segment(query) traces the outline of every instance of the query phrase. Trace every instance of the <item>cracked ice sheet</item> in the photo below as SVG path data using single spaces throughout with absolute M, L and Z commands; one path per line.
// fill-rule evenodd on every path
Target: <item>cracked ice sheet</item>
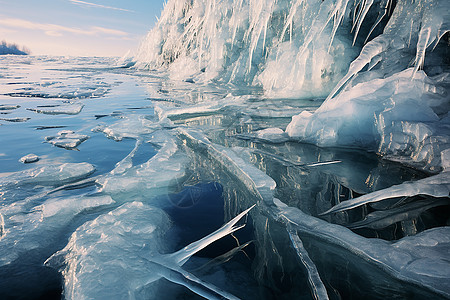
M 247 161 L 242 156 L 242 151 L 234 151 L 209 142 L 201 133 L 178 128 L 181 135 L 189 140 L 188 147 L 206 147 L 210 156 L 236 178 L 240 181 L 262 201 L 258 203 L 261 208 L 265 210 L 276 220 L 290 223 L 301 235 L 306 235 L 344 249 L 349 252 L 380 268 L 385 272 L 398 279 L 419 285 L 446 297 L 450 297 L 450 273 L 446 270 L 450 270 L 450 261 L 441 258 L 448 256 L 449 244 L 446 238 L 442 239 L 436 238 L 445 235 L 450 235 L 450 227 L 444 227 L 438 230 L 434 229 L 427 230 L 416 236 L 408 237 L 400 240 L 395 244 L 379 239 L 370 239 L 359 236 L 343 226 L 332 224 L 304 213 L 298 208 L 290 207 L 272 196 L 276 185 L 273 179 Z M 420 243 L 427 240 L 435 242 L 433 249 L 436 253 L 428 252 L 424 253 Z M 420 242 L 418 248 L 414 247 L 416 238 Z M 268 189 L 269 185 L 274 187 Z
M 64 266 L 65 298 L 72 299 L 125 298 L 136 297 L 155 298 L 154 293 L 156 289 L 153 284 L 163 277 L 175 283 L 181 284 L 207 299 L 218 299 L 218 295 L 228 299 L 238 299 L 232 295 L 198 278 L 180 268 L 191 256 L 215 241 L 243 227 L 243 225 L 236 225 L 241 218 L 246 215 L 253 206 L 240 214 L 214 232 L 173 253 L 165 255 L 171 247 L 171 239 L 164 235 L 171 225 L 170 219 L 164 211 L 141 202 L 129 202 L 112 211 L 82 225 L 73 233 L 66 247 L 49 258 L 44 264 L 58 268 Z
M 9 264 L 18 258 L 22 255 L 27 255 L 28 251 L 33 250 L 37 253 L 43 252 L 56 243 L 59 236 L 76 216 L 91 209 L 114 204 L 110 196 L 102 195 L 104 196 L 82 197 L 58 198 L 52 198 L 47 200 L 42 204 L 29 208 L 18 202 L 0 209 L 0 215 L 3 219 L 4 223 L 0 237 L 0 266 Z

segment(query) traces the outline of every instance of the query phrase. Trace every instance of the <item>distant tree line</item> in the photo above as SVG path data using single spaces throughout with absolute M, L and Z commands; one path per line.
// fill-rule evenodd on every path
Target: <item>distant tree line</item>
M 0 55 L 12 54 L 15 55 L 27 55 L 31 53 L 31 52 L 28 48 L 24 47 L 23 47 L 20 49 L 18 45 L 14 44 L 9 44 L 5 41 L 2 41 L 0 45 Z

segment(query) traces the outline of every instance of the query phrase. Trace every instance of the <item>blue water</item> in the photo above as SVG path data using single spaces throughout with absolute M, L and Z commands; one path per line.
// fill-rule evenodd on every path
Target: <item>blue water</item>
M 89 163 L 95 167 L 95 172 L 88 175 L 87 180 L 57 189 L 64 184 L 57 182 L 50 186 L 17 184 L 0 186 L 0 203 L 5 220 L 4 233 L 0 237 L 0 253 L 17 253 L 16 257 L 0 266 L 0 299 L 60 299 L 63 294 L 63 278 L 57 270 L 42 265 L 53 253 L 65 247 L 72 233 L 83 224 L 107 213 L 127 202 L 140 201 L 164 210 L 173 224 L 162 239 L 171 252 L 209 234 L 250 204 L 257 201 L 253 193 L 208 155 L 205 149 L 193 147 L 178 139 L 173 127 L 188 128 L 200 131 L 214 143 L 228 147 L 242 147 L 252 150 L 251 163 L 276 181 L 275 196 L 288 205 L 315 216 L 340 201 L 409 180 L 421 179 L 427 175 L 395 163 L 384 161 L 373 153 L 352 149 L 325 149 L 310 145 L 290 142 L 275 144 L 247 138 L 252 131 L 269 127 L 283 127 L 290 122 L 290 116 L 270 115 L 270 107 L 288 103 L 294 111 L 300 107 L 317 108 L 317 101 L 265 100 L 260 90 L 235 87 L 203 86 L 185 82 L 173 82 L 166 79 L 163 73 L 138 71 L 131 68 L 114 67 L 117 61 L 107 58 L 0 57 L 0 104 L 21 105 L 16 109 L 0 110 L 0 179 L 5 180 L 20 171 L 64 163 Z M 213 244 L 197 254 L 184 267 L 197 276 L 244 299 L 311 299 L 305 271 L 297 259 L 282 225 L 261 211 L 256 211 L 244 221 L 248 224 L 233 236 L 229 236 Z M 419 287 L 410 286 L 388 277 L 374 266 L 361 267 L 365 262 L 341 249 L 331 249 L 310 237 L 305 237 L 304 244 L 317 264 L 331 299 L 382 298 L 388 296 L 429 295 Z M 141 190 L 111 193 L 116 203 L 76 212 L 70 222 L 56 221 L 51 230 L 44 226 L 47 219 L 38 220 L 39 236 L 33 235 L 35 227 L 24 227 L 20 234 L 13 231 L 32 214 L 38 206 L 52 198 L 89 197 L 104 193 L 96 179 L 109 178 L 118 163 L 127 157 L 135 147 L 137 139 L 140 143 L 131 159 L 130 169 L 115 176 L 126 185 L 132 184 L 124 180 L 139 178 Z M 173 116 L 170 124 L 156 125 L 159 120 L 154 111 L 156 105 L 179 108 L 189 104 L 221 98 L 228 94 L 237 97 L 248 94 L 250 100 L 245 107 L 229 107 L 213 112 Z M 163 178 L 178 167 L 171 164 L 173 158 L 158 165 L 158 170 L 139 169 L 164 149 L 160 135 L 173 134 L 186 161 L 182 172 L 155 189 L 142 187 Z M 158 291 L 151 295 L 156 299 L 188 299 L 199 297 L 184 287 L 162 279 Z M 59 148 L 45 142 L 45 137 L 57 135 L 63 129 L 91 137 L 75 148 Z M 143 128 L 120 128 L 128 132 L 120 140 L 115 140 L 94 129 L 100 125 L 104 128 L 113 128 L 123 120 L 143 120 Z M 381 230 L 359 230 L 355 234 L 395 241 L 406 234 L 396 224 Z M 83 102 L 84 108 L 77 114 L 44 114 L 31 111 L 26 108 L 47 107 Z M 417 230 L 422 231 L 446 223 L 437 210 L 432 210 L 416 220 Z M 362 219 L 368 211 L 363 210 L 347 215 L 340 215 L 327 221 L 344 225 Z M 300 167 L 293 163 L 311 163 L 330 160 L 340 162 L 336 164 L 315 168 Z M 30 152 L 41 157 L 38 162 L 27 164 L 18 161 Z M 16 248 L 15 243 L 25 243 L 24 238 L 39 246 Z M 222 256 L 246 242 L 251 242 L 245 248 L 227 256 Z M 157 171 L 147 180 L 137 176 L 144 171 Z M 11 209 L 20 203 L 25 203 L 17 212 Z M 21 118 L 22 122 L 10 122 L 15 118 Z M 146 132 L 152 125 L 156 128 Z

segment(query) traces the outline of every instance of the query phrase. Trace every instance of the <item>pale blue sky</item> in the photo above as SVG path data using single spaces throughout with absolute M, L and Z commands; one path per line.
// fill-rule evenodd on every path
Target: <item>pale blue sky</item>
M 0 41 L 5 40 L 10 43 L 26 46 L 31 50 L 33 55 L 41 55 L 46 54 L 50 55 L 91 56 L 123 56 L 129 50 L 133 51 L 137 48 L 141 39 L 156 24 L 156 18 L 160 16 L 164 0 L 40 0 L 0 0 Z

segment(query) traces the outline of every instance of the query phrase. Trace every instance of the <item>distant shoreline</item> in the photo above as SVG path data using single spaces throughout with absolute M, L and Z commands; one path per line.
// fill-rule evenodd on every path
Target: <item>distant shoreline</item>
M 14 44 L 10 44 L 5 41 L 2 41 L 0 44 L 0 55 L 28 55 L 32 52 L 27 48 L 25 47 L 21 47 L 21 49 L 18 45 Z

